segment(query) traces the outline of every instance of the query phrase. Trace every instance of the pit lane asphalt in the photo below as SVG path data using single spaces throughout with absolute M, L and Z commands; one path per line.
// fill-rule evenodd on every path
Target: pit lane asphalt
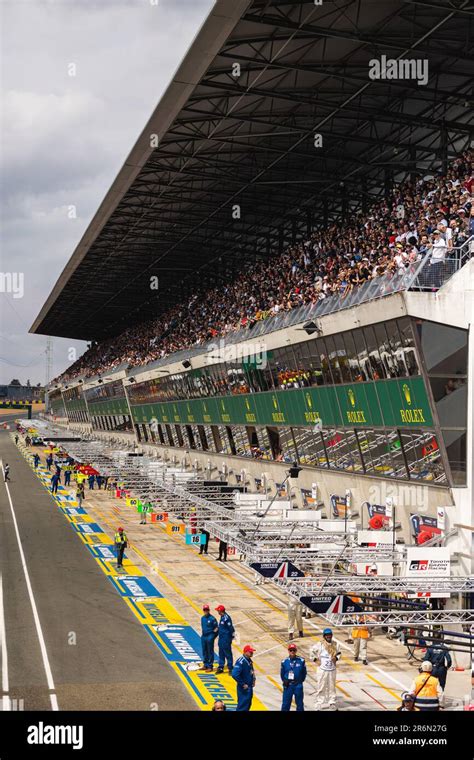
M 180 680 L 101 571 L 93 557 L 79 539 L 14 444 L 7 431 L 0 430 L 0 459 L 10 464 L 10 492 L 55 686 L 59 710 L 151 710 L 155 704 L 159 710 L 196 710 L 196 705 Z M 9 678 L 9 698 L 23 701 L 24 710 L 51 710 L 50 695 L 6 489 L 2 475 L 0 485 L 0 572 L 2 576 Z

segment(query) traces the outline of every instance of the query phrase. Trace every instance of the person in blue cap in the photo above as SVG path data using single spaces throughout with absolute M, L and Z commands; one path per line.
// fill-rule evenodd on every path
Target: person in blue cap
M 321 710 L 324 704 L 329 704 L 329 709 L 333 710 L 337 710 L 336 693 L 336 673 L 337 663 L 342 654 L 338 642 L 333 640 L 333 631 L 329 628 L 323 629 L 323 637 L 322 641 L 318 641 L 310 650 L 310 655 L 311 659 L 319 664 L 315 694 L 315 701 L 314 710 Z
M 304 658 L 297 655 L 297 646 L 291 643 L 288 647 L 288 657 L 282 661 L 280 674 L 283 685 L 283 697 L 281 711 L 290 711 L 293 698 L 294 696 L 296 707 L 296 711 L 304 711 L 304 701 L 303 684 L 307 675 L 307 670 Z
M 226 612 L 224 605 L 217 605 L 216 610 L 220 614 L 220 619 L 218 625 L 218 652 L 219 656 L 216 674 L 223 674 L 225 662 L 227 661 L 228 669 L 231 674 L 233 665 L 232 642 L 235 632 L 231 617 Z
M 201 628 L 202 632 L 201 639 L 203 666 L 201 669 L 207 672 L 213 672 L 214 654 L 214 642 L 218 634 L 218 624 L 216 618 L 210 614 L 210 608 L 208 604 L 203 605 L 203 615 L 201 618 Z
M 243 655 L 238 658 L 232 670 L 232 677 L 237 683 L 237 704 L 236 711 L 250 711 L 253 697 L 253 690 L 256 682 L 252 658 L 255 649 L 251 646 L 247 644 L 243 649 Z

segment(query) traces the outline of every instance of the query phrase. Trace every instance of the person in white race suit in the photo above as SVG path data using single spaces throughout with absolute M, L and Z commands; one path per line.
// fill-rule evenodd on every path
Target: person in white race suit
M 310 658 L 319 664 L 317 679 L 314 709 L 319 710 L 327 703 L 331 710 L 337 710 L 336 701 L 336 677 L 337 663 L 341 655 L 340 647 L 337 641 L 333 640 L 333 631 L 329 628 L 325 628 L 323 632 L 323 639 L 312 647 L 310 651 Z

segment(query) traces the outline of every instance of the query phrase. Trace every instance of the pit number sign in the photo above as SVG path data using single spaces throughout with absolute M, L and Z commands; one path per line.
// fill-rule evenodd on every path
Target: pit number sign
M 153 514 L 152 515 L 152 520 L 155 522 L 165 523 L 168 522 L 168 513 L 164 512 Z
M 205 544 L 205 538 L 204 534 L 186 534 L 185 539 L 186 544 L 189 545 L 198 545 Z
M 166 528 L 167 533 L 171 535 L 183 535 L 185 532 L 185 525 L 168 524 Z

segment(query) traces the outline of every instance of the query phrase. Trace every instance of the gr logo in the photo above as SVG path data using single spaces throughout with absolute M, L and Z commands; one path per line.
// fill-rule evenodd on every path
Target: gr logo
M 428 564 L 429 564 L 428 560 L 412 560 L 410 564 L 410 568 L 408 569 L 415 571 L 426 571 L 428 568 Z

